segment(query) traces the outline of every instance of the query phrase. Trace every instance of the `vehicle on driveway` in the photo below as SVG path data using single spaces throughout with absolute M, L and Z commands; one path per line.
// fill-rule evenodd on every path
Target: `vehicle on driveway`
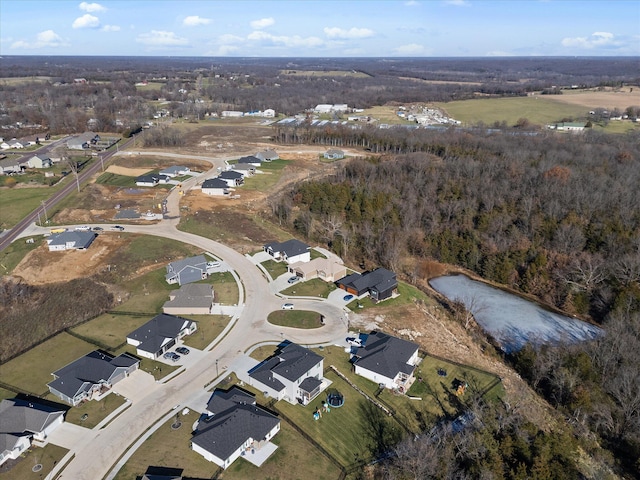
M 176 362 L 180 359 L 180 355 L 179 355 L 174 352 L 166 352 L 163 356 L 163 358 Z
M 293 310 L 294 308 L 294 304 L 292 303 L 284 303 L 281 308 L 284 310 Z
M 347 337 L 346 340 L 348 344 L 354 346 L 358 347 L 362 347 L 362 341 L 357 337 Z
M 351 301 L 354 297 L 354 295 L 350 294 L 343 296 L 343 300 L 349 302 L 347 301 Z
M 187 348 L 182 346 L 176 348 L 176 352 L 182 355 L 188 355 L 190 352 L 191 351 Z
M 299 277 L 297 276 L 292 276 L 287 280 L 289 284 L 292 284 L 298 281 L 299 279 Z

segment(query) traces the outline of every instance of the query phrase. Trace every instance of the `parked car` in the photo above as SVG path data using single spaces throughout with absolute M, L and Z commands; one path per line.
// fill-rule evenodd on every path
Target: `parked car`
M 174 352 L 166 352 L 163 356 L 163 358 L 176 362 L 180 359 L 180 355 L 179 355 Z
M 289 284 L 292 284 L 299 280 L 299 277 L 297 276 L 293 276 L 289 278 L 288 281 Z
M 354 295 L 350 294 L 343 296 L 343 300 L 349 302 L 347 301 L 351 301 L 354 297 Z
M 83 226 L 79 226 L 75 227 L 75 231 L 89 231 L 91 230 L 89 226 L 85 225 Z
M 176 352 L 182 355 L 187 355 L 191 352 L 190 351 L 188 348 L 180 346 L 182 347 L 176 347 Z
M 113 230 L 119 231 L 123 231 L 124 229 L 124 227 L 117 225 L 113 226 L 110 228 Z
M 94 226 L 93 231 L 103 231 L 103 228 L 101 227 L 95 227 Z
M 354 346 L 358 347 L 362 347 L 362 341 L 357 337 L 347 337 L 346 340 L 348 344 Z
M 221 262 L 217 261 L 211 261 L 207 262 L 207 267 L 210 268 L 217 268 L 221 266 Z
M 281 308 L 284 310 L 293 310 L 294 308 L 294 304 L 290 303 L 284 303 Z

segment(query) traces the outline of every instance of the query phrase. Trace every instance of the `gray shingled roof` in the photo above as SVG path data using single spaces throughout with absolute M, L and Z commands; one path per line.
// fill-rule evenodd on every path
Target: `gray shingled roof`
M 264 439 L 268 433 L 278 425 L 280 421 L 277 417 L 257 406 L 245 404 L 236 404 L 227 411 L 213 416 L 210 420 L 201 422 L 198 426 L 198 431 L 192 438 L 192 442 L 221 459 L 226 459 L 237 450 L 250 438 L 259 441 Z
M 201 280 L 203 272 L 206 272 L 207 266 L 206 268 L 207 261 L 203 255 L 198 255 L 193 257 L 190 257 L 172 262 L 167 265 L 167 273 L 165 277 L 166 280 L 178 276 L 180 285 Z
M 93 384 L 97 384 L 103 381 L 109 381 L 116 371 L 121 367 L 127 368 L 139 362 L 137 359 L 125 353 L 115 357 L 106 353 L 95 350 L 69 364 L 53 373 L 58 378 L 47 384 L 56 390 L 72 398 L 81 390 L 88 391 Z
M 336 282 L 349 286 L 351 286 L 359 292 L 364 292 L 374 289 L 380 292 L 397 287 L 397 281 L 395 273 L 380 267 L 370 272 L 366 272 L 363 274 L 354 273 L 344 277 Z
M 308 393 L 312 392 L 322 384 L 322 380 L 320 380 L 314 377 L 308 377 L 300 383 L 299 388 L 299 389 L 304 391 Z
M 270 379 L 269 375 L 274 373 L 290 381 L 294 381 L 300 378 L 316 365 L 323 360 L 323 357 L 308 349 L 294 343 L 290 343 L 285 347 L 276 355 L 250 373 L 250 376 L 266 384 L 263 378 Z M 282 387 L 275 390 L 281 391 L 284 385 Z M 276 379 L 274 379 L 276 383 L 281 383 Z
M 225 171 L 221 173 L 220 172 L 219 178 L 224 179 L 236 180 L 237 179 L 241 179 L 245 176 L 242 173 L 233 171 Z
M 0 433 L 0 453 L 13 450 L 20 437 L 24 435 L 15 435 L 7 433 Z
M 5 399 L 0 402 L 0 432 L 10 434 L 20 434 L 26 432 L 37 433 L 41 432 L 54 422 L 59 417 L 64 415 L 64 411 L 44 405 L 28 401 L 17 399 Z
M 66 245 L 67 242 L 75 242 L 74 248 L 88 248 L 97 236 L 94 232 L 72 231 L 68 231 L 51 235 L 46 242 L 50 245 Z
M 163 308 L 170 307 L 176 308 L 185 307 L 193 307 L 197 308 L 210 307 L 213 301 L 213 291 L 211 285 L 207 284 L 188 284 L 186 285 L 182 285 L 180 289 L 172 291 L 170 295 L 174 298 L 163 305 Z
M 355 356 L 359 358 L 354 363 L 358 366 L 392 379 L 400 372 L 411 374 L 415 367 L 406 363 L 420 346 L 412 342 L 388 335 L 381 332 L 375 332 L 369 335 L 364 346 L 357 349 Z
M 126 336 L 141 343 L 137 346 L 137 349 L 154 354 L 159 351 L 162 346 L 169 339 L 173 339 L 177 338 L 180 332 L 194 322 L 184 318 L 176 316 L 164 314 L 159 314 L 143 325 Z
M 202 189 L 218 188 L 219 189 L 227 189 L 228 187 L 227 183 L 222 180 L 218 178 L 212 178 L 204 181 L 202 185 Z
M 301 254 L 307 252 L 310 248 L 310 246 L 296 239 L 291 239 L 284 242 L 274 242 L 266 244 L 264 248 L 271 248 L 272 251 L 286 254 L 287 257 L 293 257 Z
M 211 413 L 209 414 L 216 415 L 223 413 L 239 404 L 246 404 L 255 405 L 256 401 L 254 396 L 235 386 L 226 391 L 217 389 L 213 393 L 207 405 L 207 411 Z

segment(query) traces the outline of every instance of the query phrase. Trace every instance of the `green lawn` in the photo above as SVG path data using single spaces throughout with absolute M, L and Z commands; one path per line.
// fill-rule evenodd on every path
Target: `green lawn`
M 36 236 L 18 239 L 8 246 L 5 250 L 0 253 L 0 275 L 9 275 L 13 270 L 28 253 L 41 245 L 43 238 L 40 234 Z M 33 238 L 35 242 L 30 244 L 26 243 L 27 238 Z
M 92 428 L 99 424 L 104 419 L 119 407 L 125 403 L 124 397 L 111 393 L 99 401 L 91 400 L 69 410 L 65 416 L 65 421 L 88 428 Z M 57 397 L 51 396 L 52 401 Z M 87 414 L 86 418 L 82 418 Z
M 53 187 L 27 188 L 14 188 L 0 189 L 0 205 L 6 206 L 11 205 L 11 208 L 0 208 L 0 229 L 7 229 L 13 227 L 28 214 L 41 206 L 41 201 L 46 200 L 60 189 L 61 185 L 59 184 Z M 47 212 L 48 219 L 52 219 L 52 212 Z M 45 221 L 44 211 L 41 216 L 42 223 Z
M 271 276 L 274 279 L 287 272 L 288 270 L 288 265 L 284 262 L 279 262 L 272 260 L 268 260 L 261 263 L 261 264 Z
M 52 444 L 47 444 L 44 448 L 32 447 L 20 457 L 22 459 L 10 470 L 5 470 L 4 465 L 0 468 L 0 480 L 42 480 L 66 454 L 68 450 Z M 37 472 L 33 472 L 33 467 L 37 464 L 42 464 L 42 469 Z
M 164 303 L 169 300 L 169 293 L 178 287 L 177 285 L 169 285 L 165 280 L 166 269 L 162 268 L 158 268 L 140 277 L 137 277 L 122 283 L 124 287 L 130 294 L 129 299 L 123 299 L 124 301 L 115 307 L 113 311 L 122 312 L 128 312 L 141 313 L 152 315 L 159 313 Z
M 10 390 L 5 389 L 0 387 L 0 401 L 4 399 L 9 399 L 14 398 L 17 394 L 14 392 Z
M 321 315 L 316 312 L 301 310 L 281 310 L 279 311 L 271 312 L 267 318 L 268 322 L 275 325 L 294 328 L 307 329 L 319 328 L 323 325 L 320 322 Z
M 509 127 L 514 126 L 520 118 L 526 118 L 533 124 L 542 126 L 551 123 L 557 122 L 564 118 L 581 118 L 587 115 L 588 109 L 581 106 L 566 104 L 539 96 L 530 97 L 498 98 L 482 98 L 444 103 L 436 103 L 438 107 L 444 109 L 449 116 L 461 121 L 466 124 L 476 124 L 483 121 L 488 127 L 495 122 L 505 121 Z
M 289 160 L 278 159 L 271 162 L 264 162 L 259 169 L 262 173 L 258 173 L 245 179 L 245 185 L 235 191 L 241 195 L 241 190 L 255 190 L 264 192 L 268 190 L 276 184 L 280 178 L 282 171 L 291 161 Z
M 76 338 L 66 333 L 61 333 L 52 338 L 4 364 L 0 370 L 0 381 L 4 382 L 28 393 L 42 394 L 48 391 L 47 384 L 53 380 L 52 372 L 61 368 L 82 356 L 96 349 L 96 346 Z
M 317 278 L 306 281 L 299 281 L 282 291 L 281 293 L 288 296 L 307 296 L 325 298 L 336 288 L 335 283 L 326 282 Z
M 193 334 L 183 337 L 184 344 L 190 347 L 198 349 L 203 349 L 213 341 L 224 329 L 230 320 L 230 316 L 220 315 L 186 315 L 183 317 L 193 320 L 197 322 L 198 328 Z
M 261 362 L 262 361 L 270 357 L 275 353 L 278 348 L 276 345 L 264 345 L 257 348 L 251 352 L 250 357 L 255 359 Z
M 356 313 L 368 308 L 383 307 L 400 306 L 417 302 L 422 302 L 426 304 L 433 304 L 433 300 L 428 297 L 425 293 L 414 287 L 405 283 L 399 282 L 398 287 L 399 296 L 376 303 L 368 296 L 360 300 L 353 300 L 346 306 Z
M 213 286 L 215 297 L 215 301 L 224 305 L 234 305 L 238 303 L 239 297 L 239 292 L 237 283 L 231 272 L 218 272 L 210 275 L 207 279 L 200 283 L 205 283 L 212 284 Z
M 87 322 L 72 328 L 71 330 L 79 335 L 105 345 L 112 349 L 119 348 L 126 340 L 126 336 L 150 320 L 150 317 L 144 316 L 120 315 L 118 314 L 106 313 Z
M 135 178 L 130 176 L 120 175 L 108 172 L 105 172 L 96 179 L 95 183 L 105 185 L 121 187 L 135 187 Z

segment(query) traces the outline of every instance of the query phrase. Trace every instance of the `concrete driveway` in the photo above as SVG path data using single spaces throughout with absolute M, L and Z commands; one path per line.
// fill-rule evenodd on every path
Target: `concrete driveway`
M 90 429 L 67 422 L 65 422 L 57 428 L 48 436 L 47 441 L 50 443 L 70 450 L 77 445 L 86 440 L 91 433 Z
M 159 387 L 152 375 L 141 370 L 136 370 L 125 379 L 119 382 L 114 386 L 112 388 L 113 392 L 118 394 L 128 399 L 133 403 L 140 399 Z

